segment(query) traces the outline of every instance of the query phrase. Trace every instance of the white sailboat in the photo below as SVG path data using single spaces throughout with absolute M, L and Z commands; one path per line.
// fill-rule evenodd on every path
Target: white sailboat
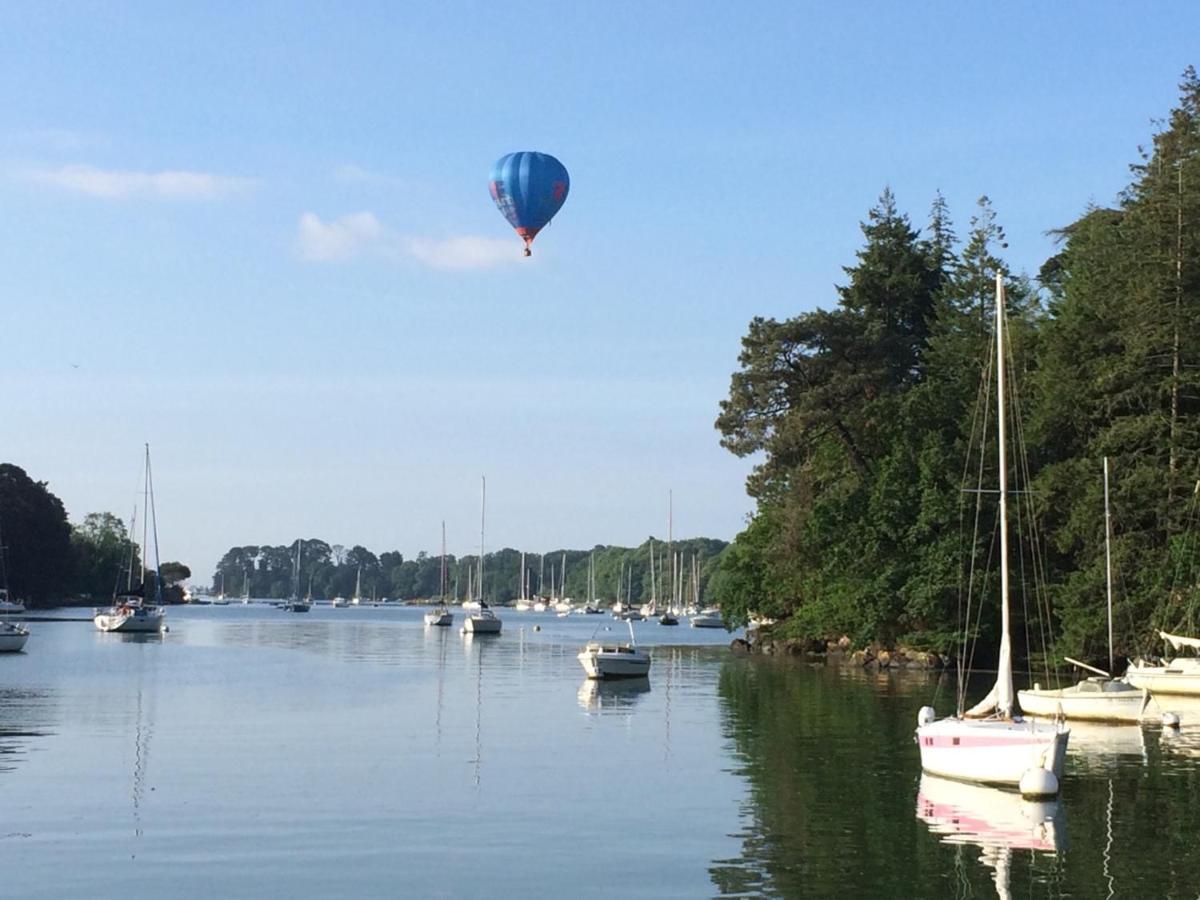
M 557 599 L 553 604 L 553 608 L 560 616 L 564 616 L 570 613 L 572 606 L 571 602 L 566 593 L 566 554 L 564 550 L 562 556 L 561 569 L 560 573 L 561 579 L 561 588 Z
M 1002 274 L 996 273 L 996 311 L 995 315 L 999 470 L 998 481 L 1001 602 L 1001 632 L 997 678 L 987 697 L 970 710 L 940 720 L 931 706 L 920 709 L 916 733 L 922 768 L 925 773 L 966 781 L 1019 787 L 1027 795 L 1054 795 L 1058 792 L 1070 731 L 1062 723 L 1050 724 L 1020 718 L 1015 702 L 1010 631 L 1008 545 L 1006 415 L 1005 394 L 1004 287 Z
M 1105 510 L 1105 550 L 1109 655 L 1109 671 L 1104 671 L 1068 657 L 1067 661 L 1081 668 L 1096 673 L 1072 686 L 1060 689 L 1046 689 L 1037 684 L 1031 689 L 1018 691 L 1018 699 L 1021 709 L 1028 715 L 1045 717 L 1064 716 L 1069 720 L 1087 720 L 1117 722 L 1139 722 L 1149 701 L 1149 691 L 1110 676 L 1114 668 L 1112 612 L 1111 527 L 1109 504 L 1109 473 L 1107 456 L 1103 461 Z
M 651 660 L 649 653 L 637 647 L 632 624 L 628 622 L 630 637 L 629 643 L 589 641 L 577 656 L 589 679 L 644 678 L 648 676 Z
M 359 606 L 361 603 L 361 565 L 359 565 L 357 569 L 355 590 L 349 602 L 351 606 Z
M 219 580 L 219 587 L 217 595 L 211 600 L 211 605 L 229 605 L 229 601 L 226 596 L 224 585 L 224 572 L 220 571 L 218 574 Z
M 247 605 L 251 602 L 249 581 L 248 568 L 244 567 L 243 574 L 243 591 L 241 601 L 242 605 Z
M 1135 687 L 1148 689 L 1155 694 L 1200 696 L 1200 656 L 1176 656 L 1171 659 L 1156 663 L 1140 659 L 1131 664 L 1124 677 Z M 1177 654 L 1185 650 L 1200 652 L 1200 638 L 1190 637 L 1159 631 L 1159 636 Z
M 22 650 L 30 635 L 29 628 L 6 621 L 0 620 L 0 652 L 18 652 Z M 10 603 L 5 554 L 6 550 L 0 537 L 0 614 L 8 615 L 25 611 L 24 603 Z
M 442 525 L 442 548 L 440 568 L 439 599 L 439 605 L 433 610 L 424 614 L 424 623 L 429 626 L 445 627 L 452 625 L 453 617 L 446 605 L 446 595 L 448 583 L 448 575 L 446 563 L 446 549 L 445 524 L 443 520 Z
M 3 542 L 3 536 L 0 532 L 0 615 L 5 616 L 25 614 L 26 608 L 23 602 L 12 597 L 10 593 L 7 579 L 6 556 L 6 548 Z
M 485 601 L 483 590 L 483 582 L 485 518 L 486 506 L 486 478 L 482 478 L 481 483 L 481 531 L 480 554 L 478 564 L 478 597 L 479 609 L 465 618 L 463 629 L 463 633 L 484 634 L 500 634 L 502 623 Z
M 149 446 L 145 444 L 143 526 L 143 556 L 149 547 L 148 524 L 153 524 L 155 559 L 154 582 L 154 600 L 149 602 L 146 597 L 146 584 L 149 574 L 143 557 L 141 584 L 135 588 L 132 582 L 133 556 L 133 542 L 131 526 L 131 559 L 126 591 L 116 594 L 112 607 L 106 610 L 94 610 L 93 622 L 99 630 L 107 632 L 136 633 L 161 633 L 164 620 L 161 569 L 160 565 Z
M 532 603 L 528 596 L 528 580 L 526 566 L 526 555 L 522 550 L 521 557 L 519 579 L 519 595 L 515 603 L 515 608 L 519 611 L 529 611 L 532 607 Z
M 312 609 L 310 600 L 300 598 L 299 594 L 303 540 L 298 540 L 296 555 L 294 563 L 294 588 L 292 596 L 289 600 L 279 606 L 285 611 L 297 613 L 307 613 Z

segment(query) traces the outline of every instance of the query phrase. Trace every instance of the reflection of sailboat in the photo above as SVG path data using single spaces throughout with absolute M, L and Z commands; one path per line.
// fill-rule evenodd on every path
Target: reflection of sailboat
M 938 720 L 932 707 L 924 707 L 919 711 L 917 734 L 922 769 L 927 773 L 968 781 L 1016 786 L 1025 780 L 1029 792 L 1057 794 L 1070 730 L 1063 727 L 1021 720 L 1015 713 L 1009 603 L 1008 487 L 1005 389 L 1005 320 L 1003 275 L 996 273 L 995 360 L 997 391 L 997 423 L 1001 625 L 997 678 L 987 697 L 964 714 L 961 692 L 956 716 Z
M 1073 762 L 1073 770 L 1104 771 L 1125 766 L 1139 759 L 1144 766 L 1148 762 L 1144 733 L 1140 724 L 1105 724 L 1094 722 L 1076 722 L 1072 724 L 1068 756 Z
M 651 688 L 648 676 L 617 681 L 596 680 L 589 678 L 584 680 L 577 693 L 579 705 L 590 712 L 619 711 L 629 711 L 637 703 L 641 696 L 649 692 Z
M 1052 854 L 1058 851 L 1062 832 L 1057 801 L 1026 801 L 1016 794 L 982 786 L 973 785 L 922 774 L 916 804 L 916 814 L 944 843 L 974 845 L 980 848 L 980 862 L 992 869 L 998 898 L 1010 898 L 1009 872 L 1013 850 Z
M 1033 688 L 1017 692 L 1021 708 L 1028 715 L 1050 717 L 1061 715 L 1071 721 L 1084 720 L 1119 722 L 1140 722 L 1145 707 L 1149 700 L 1148 690 L 1111 677 L 1115 667 L 1112 640 L 1113 629 L 1112 622 L 1111 519 L 1109 508 L 1109 476 L 1108 460 L 1105 456 L 1103 463 L 1104 478 L 1105 544 L 1107 614 L 1109 645 L 1109 670 L 1104 671 L 1070 658 L 1066 660 L 1083 669 L 1095 672 L 1097 677 L 1088 677 L 1073 686 L 1058 689 L 1042 688 L 1036 683 Z

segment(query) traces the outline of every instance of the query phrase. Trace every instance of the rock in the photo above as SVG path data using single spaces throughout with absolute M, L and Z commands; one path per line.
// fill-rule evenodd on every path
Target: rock
M 849 650 L 852 644 L 851 640 L 847 635 L 843 635 L 836 641 L 838 648 L 844 651 Z
M 730 647 L 733 652 L 745 654 L 751 652 L 751 646 L 749 642 L 742 638 L 735 638 L 731 643 Z

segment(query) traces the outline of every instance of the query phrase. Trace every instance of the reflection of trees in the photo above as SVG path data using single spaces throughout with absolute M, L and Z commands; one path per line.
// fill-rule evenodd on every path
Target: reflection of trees
M 713 862 L 709 874 L 721 895 L 840 896 L 849 891 L 869 897 L 944 896 L 952 891 L 953 850 L 940 845 L 912 815 L 920 762 L 913 738 L 916 711 L 927 693 L 924 679 L 854 679 L 835 669 L 817 670 L 774 662 L 730 658 L 722 667 L 719 684 L 724 730 L 749 784 L 749 797 L 742 811 L 741 856 Z M 961 873 L 962 883 L 977 896 L 991 895 L 991 873 L 977 866 Z
M 0 689 L 0 773 L 13 771 L 25 755 L 31 743 L 31 739 L 43 737 L 49 734 L 47 720 L 53 695 L 45 691 L 20 688 Z

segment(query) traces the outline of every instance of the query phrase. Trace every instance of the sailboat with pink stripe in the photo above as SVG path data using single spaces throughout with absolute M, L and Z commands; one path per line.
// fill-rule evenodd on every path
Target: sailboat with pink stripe
M 1063 722 L 1047 723 L 1021 718 L 1015 700 L 1010 630 L 1007 453 L 1005 390 L 1005 292 L 1002 274 L 996 274 L 996 341 L 999 538 L 1000 548 L 1001 637 L 996 681 L 985 698 L 963 713 L 961 699 L 957 715 L 938 720 L 932 707 L 923 707 L 918 714 L 917 740 L 923 772 L 959 780 L 1019 788 L 1024 795 L 1041 796 L 1058 794 L 1070 731 Z

